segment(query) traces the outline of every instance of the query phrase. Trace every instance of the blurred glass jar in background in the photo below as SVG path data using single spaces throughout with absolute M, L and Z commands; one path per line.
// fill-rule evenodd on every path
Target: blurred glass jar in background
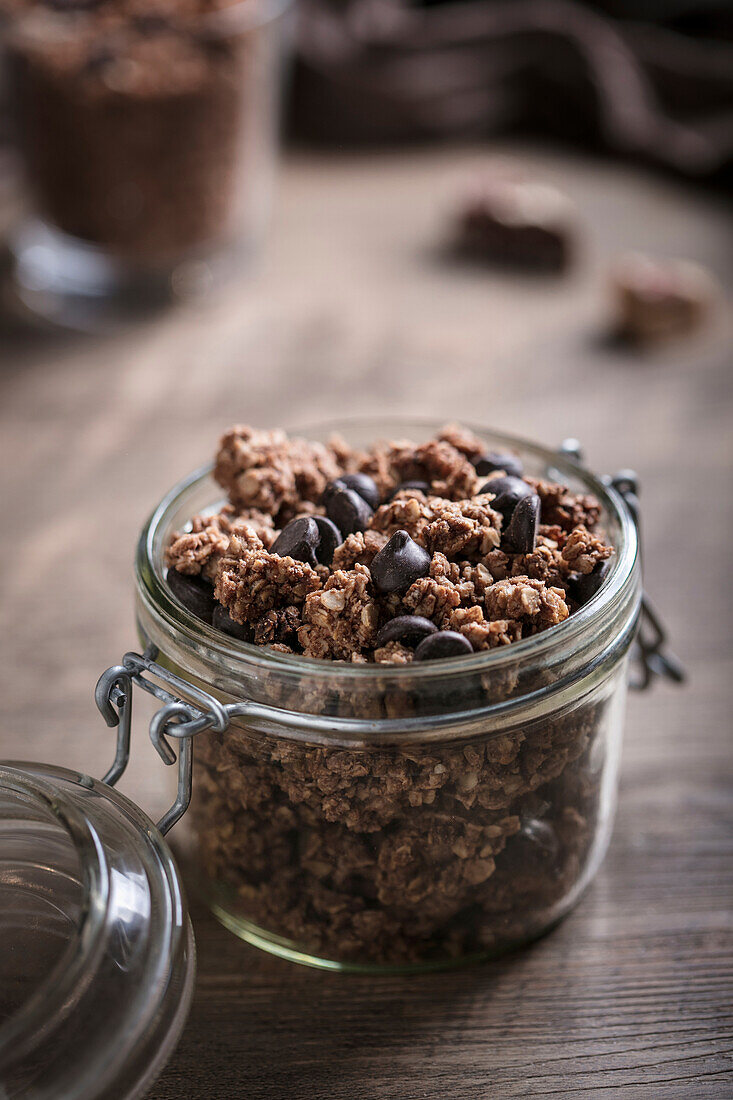
M 207 289 L 219 276 L 252 255 L 262 241 L 268 219 L 276 155 L 283 66 L 287 36 L 289 0 L 152 0 L 0 0 L 10 99 L 32 208 L 13 238 L 18 292 L 27 306 L 71 323 L 96 319 Z

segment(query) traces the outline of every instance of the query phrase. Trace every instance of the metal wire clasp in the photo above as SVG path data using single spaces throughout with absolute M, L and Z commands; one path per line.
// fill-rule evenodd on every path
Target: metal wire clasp
M 135 685 L 157 698 L 164 704 L 153 717 L 150 724 L 150 738 L 162 760 L 168 766 L 178 763 L 177 799 L 156 825 L 164 835 L 183 815 L 191 802 L 193 762 L 193 737 L 206 729 L 222 732 L 228 728 L 233 710 L 242 709 L 236 705 L 226 706 L 204 691 L 195 687 L 156 663 L 157 650 L 150 646 L 142 656 L 132 652 L 125 654 L 121 665 L 111 667 L 100 677 L 95 690 L 95 701 L 108 726 L 118 728 L 116 752 L 113 764 L 102 780 L 113 787 L 123 774 L 129 761 L 133 689 Z M 168 738 L 176 738 L 180 743 L 178 757 Z
M 636 637 L 632 654 L 632 661 L 635 666 L 635 672 L 630 679 L 629 686 L 636 690 L 646 690 L 655 677 L 665 678 L 676 683 L 682 683 L 686 676 L 684 668 L 679 660 L 667 647 L 667 632 L 647 593 L 643 589 Z M 641 541 L 639 493 L 639 478 L 632 469 L 621 469 L 616 474 L 600 477 L 604 484 L 614 489 L 623 499 L 637 528 L 640 547 Z M 558 450 L 564 457 L 572 459 L 580 464 L 583 460 L 581 445 L 577 439 L 566 439 Z

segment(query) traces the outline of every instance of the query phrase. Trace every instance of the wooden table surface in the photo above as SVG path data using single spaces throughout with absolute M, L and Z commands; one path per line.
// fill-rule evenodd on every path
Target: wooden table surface
M 733 1097 L 733 1011 L 731 765 L 731 411 L 730 325 L 722 305 L 712 326 L 691 340 L 639 358 L 605 342 L 604 271 L 610 256 L 630 246 L 699 259 L 711 267 L 730 294 L 733 276 L 733 218 L 718 198 L 629 169 L 527 150 L 516 155 L 570 192 L 587 227 L 583 254 L 573 273 L 561 280 L 520 279 L 446 265 L 436 254 L 443 197 L 457 175 L 482 159 L 470 152 L 330 160 L 291 158 L 282 177 L 274 234 L 261 269 L 213 299 L 113 336 L 37 336 L 8 325 L 1 330 L 2 658 L 0 665 L 0 757 L 42 759 L 101 774 L 112 757 L 112 738 L 96 717 L 90 694 L 99 672 L 133 645 L 131 560 L 138 527 L 166 488 L 209 456 L 219 432 L 232 420 L 295 424 L 333 415 L 402 412 L 474 419 L 555 444 L 568 435 L 580 436 L 595 469 L 635 466 L 642 478 L 648 587 L 660 606 L 691 677 L 683 689 L 663 685 L 629 702 L 618 820 L 608 857 L 594 885 L 565 924 L 533 948 L 498 964 L 423 977 L 353 977 L 307 970 L 268 957 L 241 943 L 194 906 L 200 968 L 193 1011 L 178 1049 L 149 1100 L 332 1100 L 539 1097 Z M 133 764 L 121 786 L 153 814 L 164 808 L 160 768 L 141 726 L 136 729 Z

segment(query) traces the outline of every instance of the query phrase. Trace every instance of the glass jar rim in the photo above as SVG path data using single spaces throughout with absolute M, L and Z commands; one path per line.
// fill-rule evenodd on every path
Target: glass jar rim
M 207 463 L 173 486 L 154 510 L 141 532 L 136 555 L 136 575 L 139 589 L 174 630 L 229 661 L 241 662 L 243 669 L 306 675 L 327 687 L 329 680 L 368 683 L 430 680 L 445 676 L 498 671 L 521 660 L 542 661 L 542 656 L 572 643 L 594 622 L 601 621 L 604 611 L 616 605 L 633 584 L 639 549 L 637 527 L 620 494 L 575 460 L 524 438 L 477 425 L 466 424 L 469 429 L 505 447 L 526 452 L 569 478 L 577 478 L 616 520 L 620 534 L 620 546 L 616 546 L 609 576 L 596 594 L 588 602 L 562 622 L 531 637 L 509 645 L 464 656 L 407 665 L 347 663 L 289 654 L 230 638 L 195 617 L 169 593 L 157 555 L 157 540 L 181 498 L 210 477 L 214 463 Z M 292 430 L 301 433 L 335 433 L 360 426 L 380 424 L 379 433 L 389 430 L 390 422 L 405 424 L 407 419 L 384 417 L 365 417 L 329 421 Z M 409 424 L 417 431 L 437 432 L 444 423 L 428 419 L 409 418 Z
M 79 806 L 57 786 L 31 774 L 30 769 L 37 765 L 16 761 L 0 763 L 0 789 L 11 790 L 63 828 L 79 858 L 82 886 L 80 922 L 69 942 L 41 984 L 15 1013 L 0 1026 L 0 1066 L 6 1052 L 11 1051 L 15 1058 L 26 1044 L 83 981 L 104 946 L 105 926 L 110 900 L 110 871 L 102 842 L 93 824 Z

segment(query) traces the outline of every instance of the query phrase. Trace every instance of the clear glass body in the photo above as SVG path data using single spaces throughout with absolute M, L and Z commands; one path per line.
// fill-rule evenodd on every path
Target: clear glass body
M 172 1052 L 186 1018 L 193 989 L 195 957 L 191 927 L 172 857 L 163 839 L 141 811 L 117 792 L 83 775 L 43 764 L 0 764 L 0 1095 L 7 1100 L 133 1100 L 143 1095 Z
M 287 36 L 287 0 L 243 0 L 203 17 L 115 16 L 95 7 L 36 7 L 6 21 L 3 34 L 9 77 L 9 91 L 31 206 L 30 215 L 13 236 L 18 286 L 27 304 L 50 311 L 55 297 L 61 316 L 99 315 L 113 307 L 133 309 L 206 289 L 217 275 L 253 252 L 262 240 L 268 219 L 275 165 L 283 62 Z
M 601 499 L 604 525 L 617 550 L 608 582 L 592 600 L 561 625 L 514 645 L 461 658 L 402 666 L 348 665 L 287 655 L 232 640 L 195 620 L 171 595 L 164 581 L 163 551 L 170 535 L 195 513 L 218 504 L 221 494 L 206 470 L 190 477 L 163 501 L 142 533 L 137 560 L 137 612 L 140 635 L 159 649 L 159 661 L 226 701 L 248 701 L 244 714 L 225 734 L 206 734 L 196 739 L 194 797 L 190 819 L 201 886 L 219 918 L 240 936 L 273 952 L 316 965 L 350 968 L 432 967 L 497 954 L 539 936 L 569 911 L 600 865 L 612 828 L 624 708 L 626 661 L 641 597 L 636 532 L 621 499 L 576 465 L 529 443 L 476 428 L 490 448 L 519 450 L 528 473 L 547 473 Z M 334 425 L 356 446 L 385 435 L 420 439 L 433 434 L 438 424 L 362 423 Z

